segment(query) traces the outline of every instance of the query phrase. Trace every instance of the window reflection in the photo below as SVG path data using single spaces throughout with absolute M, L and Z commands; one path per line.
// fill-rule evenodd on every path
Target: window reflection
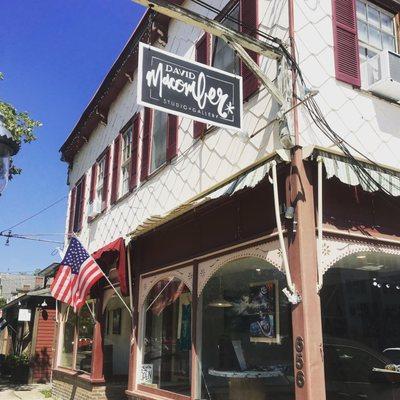
M 67 368 L 72 368 L 73 366 L 74 337 L 75 333 L 76 314 L 75 314 L 70 307 L 66 312 L 66 320 L 64 324 L 62 345 L 60 359 L 60 366 Z
M 225 264 L 206 284 L 199 301 L 199 331 L 201 346 L 201 399 L 239 399 L 243 398 L 260 399 L 272 398 L 289 400 L 294 398 L 293 360 L 291 324 L 291 307 L 281 290 L 287 285 L 284 275 L 267 262 L 253 258 L 247 258 Z
M 394 257 L 377 254 L 360 254 L 348 256 L 325 274 L 321 298 L 325 361 L 327 400 L 366 398 L 372 400 L 380 400 L 400 398 L 400 323 L 400 266 Z
M 185 284 L 177 278 L 170 278 L 159 281 L 152 289 L 147 297 L 145 304 L 145 330 L 143 356 L 143 361 L 141 366 L 139 382 L 149 387 L 165 390 L 190 396 L 191 345 L 191 293 Z
M 96 302 L 92 301 L 86 303 L 81 309 L 78 316 L 78 337 L 76 363 L 76 370 L 84 371 L 90 373 L 91 371 L 93 337 L 95 321 L 94 319 L 95 313 L 94 306 Z

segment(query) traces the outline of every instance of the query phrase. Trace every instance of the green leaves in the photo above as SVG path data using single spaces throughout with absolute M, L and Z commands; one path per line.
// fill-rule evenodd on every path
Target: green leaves
M 6 129 L 11 133 L 13 140 L 19 144 L 24 143 L 29 143 L 36 140 L 34 130 L 38 127 L 42 126 L 42 123 L 31 118 L 27 112 L 18 111 L 15 107 L 8 103 L 0 100 L 0 114 L 3 118 L 3 123 Z M 10 180 L 13 175 L 21 174 L 21 169 L 16 167 L 15 165 L 11 165 L 10 172 Z M 0 80 L 4 80 L 4 75 L 0 71 Z
M 13 139 L 19 143 L 23 142 L 25 143 L 29 143 L 37 139 L 33 132 L 36 127 L 42 126 L 41 122 L 34 120 L 30 118 L 27 112 L 21 112 L 17 111 L 15 107 L 8 103 L 0 101 L 0 113 L 4 119 L 4 124 L 6 128 L 11 132 Z

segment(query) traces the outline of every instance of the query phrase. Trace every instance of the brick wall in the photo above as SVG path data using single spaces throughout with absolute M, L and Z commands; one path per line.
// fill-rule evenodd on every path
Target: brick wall
M 58 371 L 53 371 L 52 395 L 55 400 L 125 400 L 126 398 L 125 392 L 127 384 L 119 383 L 95 384 L 85 380 L 76 375 L 72 375 Z

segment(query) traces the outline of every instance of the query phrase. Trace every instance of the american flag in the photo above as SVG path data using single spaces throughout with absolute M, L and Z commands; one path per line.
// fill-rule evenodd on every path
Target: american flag
M 70 242 L 51 287 L 51 293 L 54 298 L 72 306 L 75 312 L 85 303 L 87 295 L 90 289 L 104 274 L 92 256 L 90 256 L 77 238 L 73 237 Z

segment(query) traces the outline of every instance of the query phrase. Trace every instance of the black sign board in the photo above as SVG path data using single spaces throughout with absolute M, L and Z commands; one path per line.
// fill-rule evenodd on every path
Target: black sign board
M 140 42 L 139 51 L 138 84 L 138 103 L 143 105 L 169 113 L 186 117 L 209 124 L 237 130 L 242 130 L 242 78 L 237 76 L 197 62 L 191 61 Z

